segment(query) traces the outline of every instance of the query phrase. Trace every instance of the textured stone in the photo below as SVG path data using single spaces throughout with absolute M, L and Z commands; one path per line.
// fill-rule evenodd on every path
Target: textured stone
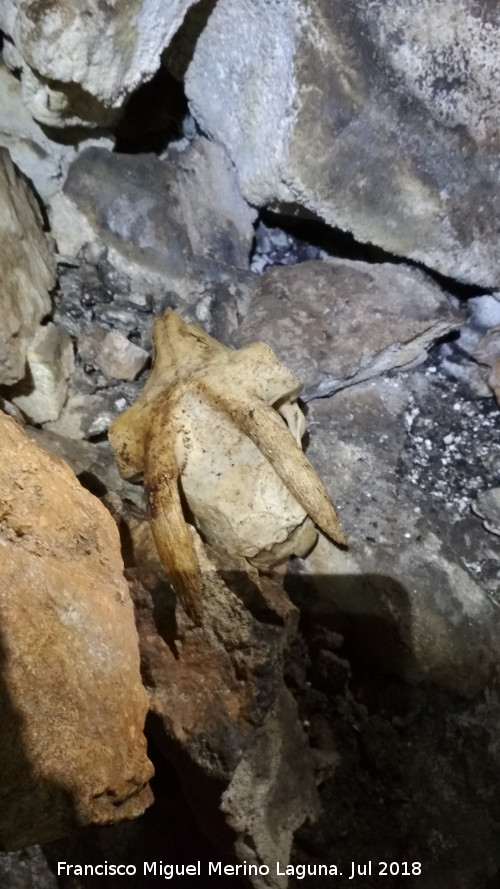
M 187 797 L 203 829 L 227 860 L 269 865 L 269 877 L 249 877 L 254 887 L 286 887 L 286 880 L 276 875 L 275 861 L 288 862 L 293 833 L 306 817 L 314 818 L 317 813 L 317 795 L 310 756 L 294 702 L 282 679 L 283 655 L 296 631 L 298 614 L 281 590 L 280 584 L 259 577 L 241 560 L 213 561 L 213 552 L 209 558 L 194 530 L 193 539 L 202 572 L 205 617 L 203 630 L 193 626 L 179 606 L 174 612 L 174 603 L 146 521 L 128 520 L 132 543 L 131 554 L 137 567 L 132 585 L 140 638 L 144 678 L 155 717 L 155 739 L 175 767 Z
M 41 319 L 50 312 L 51 304 L 49 292 L 55 283 L 55 262 L 50 242 L 44 232 L 41 214 L 34 196 L 26 183 L 18 174 L 6 150 L 0 148 L 0 266 L 2 270 L 2 284 L 0 294 L 0 314 L 2 321 L 0 332 L 0 384 L 12 385 L 24 376 L 27 350 Z
M 97 360 L 98 366 L 110 378 L 126 380 L 133 380 L 144 367 L 149 357 L 147 352 L 130 341 L 122 331 L 116 330 L 110 332 L 104 337 Z
M 8 150 L 13 161 L 34 184 L 41 197 L 46 201 L 57 191 L 61 181 L 63 168 L 67 160 L 74 159 L 75 153 L 74 147 L 61 145 L 50 140 L 39 125 L 34 121 L 22 100 L 22 88 L 19 80 L 0 63 L 0 145 Z
M 63 193 L 52 201 L 51 223 L 60 253 L 70 259 L 78 254 L 84 245 L 92 245 L 97 253 L 107 250 L 107 261 L 127 277 L 138 294 L 165 293 L 165 279 L 168 278 L 169 288 L 178 290 L 181 300 L 203 296 L 202 270 L 211 264 L 247 268 L 253 237 L 252 223 L 256 215 L 239 195 L 233 171 L 222 149 L 201 138 L 183 152 L 174 151 L 163 160 L 152 154 L 120 155 L 96 148 L 84 151 L 70 168 Z
M 500 211 L 497 183 L 500 171 L 497 147 L 500 79 L 498 73 L 500 14 L 497 6 L 485 0 L 448 0 L 437 5 L 430 0 L 417 4 L 409 0 L 336 0 L 256 0 L 219 0 L 198 40 L 186 78 L 186 89 L 193 115 L 204 130 L 225 146 L 236 168 L 244 196 L 255 206 L 276 205 L 309 208 L 331 225 L 352 232 L 357 239 L 422 262 L 447 276 L 493 288 L 500 279 L 500 253 L 497 221 Z
M 95 144 L 112 149 L 114 141 L 103 136 L 78 141 L 77 146 L 53 141 L 33 118 L 24 104 L 22 97 L 22 87 L 19 79 L 0 62 L 0 146 L 8 150 L 13 162 L 30 181 L 43 202 L 48 205 L 61 186 L 69 165 L 81 150 Z M 3 57 L 5 61 L 7 43 L 3 47 Z
M 500 487 L 496 487 L 482 492 L 474 503 L 473 508 L 474 512 L 484 520 L 484 527 L 492 533 L 500 536 Z
M 71 339 L 64 330 L 49 322 L 47 325 L 39 327 L 27 352 L 27 373 L 23 381 L 13 389 L 12 402 L 17 405 L 30 422 L 38 424 L 57 419 L 60 414 L 66 400 L 68 391 L 68 380 L 74 368 L 73 346 Z
M 500 357 L 492 365 L 490 373 L 488 377 L 488 384 L 494 393 L 497 401 L 500 406 Z
M 232 339 L 239 346 L 255 341 L 265 341 L 305 385 L 304 398 L 328 395 L 343 387 L 377 375 L 393 368 L 412 364 L 435 341 L 461 324 L 461 316 L 453 310 L 443 291 L 427 276 L 420 271 L 406 266 L 387 264 L 371 264 L 340 259 L 327 261 L 309 261 L 292 266 L 271 268 L 259 281 L 246 317 Z
M 0 752 L 0 836 L 3 847 L 16 848 L 62 836 L 80 824 L 113 822 L 140 814 L 152 799 L 147 783 L 152 773 L 142 732 L 148 702 L 140 681 L 138 644 L 131 602 L 123 575 L 118 532 L 107 510 L 78 483 L 68 466 L 40 449 L 13 420 L 0 414 L 2 460 L 0 464 L 2 571 L 1 609 L 1 678 L 2 716 Z
M 412 682 L 426 680 L 467 695 L 479 692 L 496 672 L 500 650 L 500 620 L 495 600 L 499 590 L 497 569 L 500 551 L 497 539 L 484 531 L 479 520 L 471 514 L 463 487 L 456 501 L 444 502 L 437 484 L 420 484 L 413 476 L 412 425 L 421 414 L 427 441 L 420 439 L 420 448 L 434 450 L 434 477 L 442 478 L 448 458 L 442 439 L 454 417 L 460 420 L 459 411 L 444 400 L 432 374 L 428 377 L 414 373 L 402 378 L 372 381 L 338 392 L 331 398 L 309 404 L 311 436 L 308 454 L 336 501 L 349 541 L 349 551 L 335 548 L 323 537 L 305 562 L 314 591 L 312 597 L 302 590 L 299 603 L 304 612 L 312 612 L 317 622 L 340 630 L 366 661 L 377 665 L 376 669 L 397 674 Z M 450 474 L 460 474 L 461 456 L 455 445 L 455 471 Z M 463 470 L 473 478 L 481 467 L 473 464 Z M 490 565 L 490 581 L 480 571 Z M 498 452 L 496 441 L 491 442 L 491 456 Z
M 113 123 L 127 96 L 151 78 L 160 65 L 160 55 L 181 23 L 187 10 L 194 0 L 173 0 L 166 9 L 161 0 L 131 0 L 107 5 L 94 0 L 82 0 L 69 4 L 64 1 L 33 3 L 28 0 L 5 0 L 0 11 L 0 28 L 11 37 L 23 61 L 22 80 L 24 101 L 35 118 L 47 126 L 73 126 L 78 125 L 101 126 Z
M 488 329 L 475 348 L 473 353 L 473 357 L 479 364 L 484 365 L 489 368 L 487 380 L 488 385 L 495 395 L 498 402 L 500 405 L 500 323 Z
M 476 356 L 476 350 L 486 335 L 485 344 L 489 342 L 488 353 L 493 357 L 490 348 L 494 343 L 495 336 L 488 332 L 500 325 L 500 294 L 494 293 L 469 298 L 466 303 L 467 317 L 456 338 L 443 344 L 440 350 L 443 366 L 448 375 L 469 385 L 476 397 L 487 397 L 491 395 L 491 389 L 488 385 L 488 366 L 481 364 L 481 359 L 487 355 L 482 348 Z

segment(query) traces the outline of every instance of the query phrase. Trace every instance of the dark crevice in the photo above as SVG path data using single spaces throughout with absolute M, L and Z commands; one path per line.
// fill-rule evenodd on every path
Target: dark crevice
M 353 234 L 327 224 L 316 214 L 297 205 L 288 205 L 281 208 L 286 212 L 277 212 L 266 209 L 260 213 L 255 228 L 261 223 L 269 229 L 275 229 L 285 232 L 298 243 L 298 257 L 296 261 L 303 261 L 308 258 L 306 249 L 301 251 L 301 245 L 310 247 L 323 251 L 331 257 L 376 264 L 387 263 L 410 266 L 421 270 L 431 277 L 439 286 L 449 294 L 461 300 L 494 292 L 493 290 L 477 285 L 464 283 L 436 271 L 417 261 L 391 253 L 374 244 L 359 242 Z M 257 241 L 255 239 L 252 254 L 256 251 Z
M 168 144 L 182 136 L 182 123 L 188 112 L 187 102 L 182 85 L 165 68 L 160 68 L 151 80 L 140 87 L 131 95 L 125 106 L 124 113 L 116 130 L 115 152 L 133 154 L 145 152 L 160 154 L 167 148 Z
M 216 4 L 216 0 L 201 0 L 191 6 L 185 16 L 182 24 L 161 57 L 163 65 L 176 77 L 179 82 L 183 82 L 190 63 L 193 57 L 197 42 L 206 25 L 211 14 Z

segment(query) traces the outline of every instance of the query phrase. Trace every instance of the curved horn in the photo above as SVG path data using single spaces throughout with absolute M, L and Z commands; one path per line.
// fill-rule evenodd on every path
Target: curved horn
M 162 398 L 155 415 L 159 422 L 153 421 L 146 461 L 145 476 L 148 498 L 148 513 L 152 531 L 161 560 L 170 578 L 175 591 L 185 611 L 197 625 L 201 625 L 203 612 L 200 572 L 190 532 L 185 520 L 179 492 L 180 469 L 175 454 L 176 430 L 172 415 L 172 405 L 165 404 L 166 398 Z
M 261 452 L 269 461 L 285 485 L 316 524 L 336 543 L 345 545 L 347 541 L 334 506 L 323 483 L 289 430 L 275 409 L 263 400 L 257 397 L 250 399 L 235 396 L 201 380 L 195 380 L 194 385 L 198 391 L 215 409 L 222 412 L 251 439 Z

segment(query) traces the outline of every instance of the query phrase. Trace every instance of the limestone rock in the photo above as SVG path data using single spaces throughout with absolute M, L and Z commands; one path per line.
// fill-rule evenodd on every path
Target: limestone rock
M 180 608 L 175 609 L 147 522 L 136 520 L 130 526 L 136 566 L 132 587 L 136 607 L 144 676 L 155 718 L 155 738 L 176 769 L 187 798 L 202 827 L 228 860 L 269 865 L 269 877 L 250 877 L 253 886 L 285 888 L 286 880 L 275 875 L 275 860 L 288 861 L 293 833 L 306 817 L 314 818 L 317 813 L 317 795 L 310 756 L 297 715 L 296 704 L 282 681 L 283 653 L 295 634 L 298 614 L 275 582 L 261 579 L 241 561 L 213 561 L 206 553 L 195 533 L 193 539 L 201 566 L 206 611 L 203 631 L 193 626 Z
M 500 357 L 500 324 L 490 327 L 481 339 L 474 350 L 473 355 L 474 359 L 480 363 L 488 366 L 493 367 L 495 363 Z
M 500 487 L 496 487 L 482 492 L 472 506 L 475 513 L 483 518 L 485 528 L 492 533 L 500 536 Z
M 91 145 L 98 144 L 111 150 L 114 144 L 111 139 L 103 136 L 80 140 L 77 145 L 63 144 L 50 139 L 44 130 L 33 118 L 23 102 L 21 84 L 17 77 L 0 62 L 0 146 L 7 149 L 13 162 L 30 181 L 45 205 L 49 205 L 51 200 L 60 188 L 70 164 L 80 151 Z M 4 43 L 3 56 L 5 60 L 8 43 Z
M 71 340 L 66 331 L 49 322 L 47 325 L 39 327 L 27 352 L 27 376 L 14 388 L 12 401 L 32 423 L 40 424 L 58 418 L 65 403 L 68 391 L 68 381 L 74 366 L 73 348 Z
M 46 201 L 57 191 L 61 181 L 63 168 L 68 157 L 74 159 L 75 149 L 69 146 L 64 146 L 51 141 L 32 117 L 22 101 L 22 88 L 19 80 L 0 63 L 0 145 L 8 150 L 13 161 L 34 184 L 41 197 Z
M 30 848 L 8 853 L 0 853 L 0 879 L 3 889 L 58 889 L 57 878 L 53 872 L 42 850 L 38 845 Z
M 108 500 L 110 496 L 120 496 L 144 511 L 145 504 L 142 487 L 127 482 L 119 475 L 109 443 L 105 441 L 95 443 L 62 436 L 46 428 L 40 429 L 29 426 L 25 429 L 29 435 L 41 448 L 54 456 L 63 460 L 69 465 L 82 485 L 93 493 L 106 498 L 106 505 L 109 509 Z
M 498 68 L 500 12 L 485 0 L 436 3 L 388 0 L 340 0 L 282 0 L 219 0 L 198 40 L 185 80 L 192 113 L 204 131 L 225 146 L 236 168 L 244 196 L 255 206 L 307 207 L 331 225 L 352 232 L 357 239 L 419 261 L 447 276 L 488 287 L 497 286 L 500 274 L 497 224 L 500 208 L 497 184 L 500 166 L 496 148 L 500 83 Z
M 147 352 L 130 341 L 122 331 L 116 330 L 109 332 L 104 338 L 97 361 L 100 368 L 108 377 L 116 379 L 133 380 L 144 367 L 149 357 Z
M 488 384 L 493 391 L 495 395 L 497 401 L 500 406 L 500 357 L 492 365 L 490 373 L 488 377 Z
M 488 385 L 495 395 L 498 402 L 500 405 L 500 323 L 489 328 L 478 343 L 473 353 L 473 357 L 479 364 L 484 365 L 489 368 L 487 380 Z
M 462 420 L 454 399 L 445 396 L 449 382 L 436 380 L 436 374 L 409 373 L 395 379 L 370 381 L 337 393 L 331 398 L 309 404 L 311 437 L 308 454 L 336 501 L 350 543 L 348 552 L 332 547 L 323 536 L 305 563 L 314 593 L 300 593 L 300 609 L 313 612 L 315 621 L 340 631 L 363 660 L 412 682 L 426 680 L 467 695 L 479 692 L 496 672 L 500 648 L 500 618 L 494 601 L 499 592 L 497 568 L 500 551 L 497 539 L 484 531 L 480 522 L 470 513 L 470 500 L 464 479 L 469 474 L 473 491 L 480 465 L 470 465 L 469 448 L 464 444 L 465 460 L 456 444 L 442 445 L 440 455 L 425 466 L 426 479 L 415 478 L 416 448 L 436 454 L 443 435 L 455 423 L 458 431 Z M 449 495 L 439 488 L 450 461 L 448 476 L 456 487 Z M 485 433 L 481 442 L 488 442 L 493 456 L 497 444 Z M 421 416 L 424 436 L 412 431 Z M 471 436 L 478 436 L 471 421 Z
M 277 267 L 266 272 L 257 287 L 247 315 L 232 340 L 240 346 L 253 341 L 264 341 L 275 351 L 280 360 L 287 364 L 305 385 L 304 398 L 328 395 L 345 386 L 370 378 L 390 369 L 411 364 L 436 340 L 461 325 L 461 316 L 453 310 L 444 293 L 431 279 L 418 270 L 406 266 L 387 264 L 371 264 L 340 259 L 327 261 L 310 261 L 287 267 Z
M 171 159 L 176 165 L 176 181 L 174 188 L 179 200 L 180 209 L 194 256 L 205 256 L 239 269 L 247 269 L 254 235 L 253 225 L 258 214 L 242 197 L 232 163 L 221 145 L 202 137 L 197 139 L 183 152 L 172 154 Z
M 71 439 L 86 439 L 102 435 L 107 430 L 117 414 L 116 403 L 122 401 L 112 389 L 91 393 L 79 393 L 71 392 L 58 419 L 47 423 L 47 428 L 51 431 Z
M 448 375 L 467 384 L 477 397 L 491 397 L 491 389 L 488 384 L 488 368 L 493 366 L 495 359 L 495 341 L 499 342 L 494 331 L 500 329 L 500 293 L 491 293 L 467 299 L 467 318 L 455 340 L 442 344 L 440 351 L 443 367 Z
M 0 414 L 2 458 L 0 462 L 2 569 L 0 604 L 2 632 L 1 685 L 2 708 L 1 741 L 0 837 L 3 847 L 16 848 L 65 835 L 78 825 L 113 822 L 140 814 L 152 799 L 147 783 L 152 773 L 142 732 L 148 702 L 140 681 L 138 644 L 132 607 L 123 572 L 117 528 L 105 508 L 79 485 L 68 466 L 39 449 L 11 419 Z
M 201 138 L 184 152 L 174 152 L 163 160 L 152 154 L 120 155 L 96 148 L 85 150 L 70 168 L 63 193 L 52 201 L 51 223 L 60 253 L 65 257 L 74 258 L 85 244 L 94 246 L 97 252 L 106 250 L 108 263 L 130 278 L 136 293 L 165 292 L 165 280 L 186 299 L 191 293 L 203 295 L 199 282 L 203 268 L 211 263 L 246 268 L 253 238 L 252 222 L 256 216 L 239 194 L 233 171 L 222 148 Z
M 42 217 L 33 193 L 17 172 L 6 150 L 0 148 L 0 264 L 2 271 L 2 285 L 0 293 L 0 315 L 2 319 L 0 334 L 0 384 L 12 385 L 24 376 L 27 350 L 42 318 L 49 313 L 51 306 L 49 291 L 55 285 L 55 262 L 50 243 L 43 230 Z
M 46 126 L 105 126 L 113 123 L 127 96 L 141 84 L 149 80 L 159 67 L 161 53 L 179 26 L 193 0 L 173 0 L 166 9 L 161 0 L 146 0 L 140 4 L 131 0 L 118 4 L 104 5 L 95 0 L 81 0 L 68 6 L 63 2 L 35 4 L 21 0 L 7 0 L 0 11 L 0 27 L 13 41 L 23 61 L 22 80 L 24 101 L 34 117 Z

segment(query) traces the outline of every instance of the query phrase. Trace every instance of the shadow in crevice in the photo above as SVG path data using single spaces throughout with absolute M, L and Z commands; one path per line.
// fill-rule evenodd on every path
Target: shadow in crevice
M 151 80 L 139 87 L 129 98 L 124 108 L 123 114 L 116 129 L 115 153 L 137 154 L 141 152 L 160 154 L 165 150 L 170 142 L 182 136 L 182 123 L 188 111 L 187 101 L 182 85 L 167 71 L 161 67 Z
M 370 574 L 327 576 L 310 576 L 291 572 L 286 579 L 285 588 L 291 599 L 301 612 L 301 627 L 306 636 L 313 637 L 321 626 L 341 637 L 343 654 L 353 665 L 373 670 L 381 675 L 392 674 L 404 677 L 406 681 L 416 681 L 423 676 L 410 647 L 411 627 L 411 609 L 408 591 L 399 581 L 390 576 Z
M 417 609 L 408 589 L 394 577 L 382 574 L 360 574 L 329 576 L 313 576 L 290 572 L 286 579 L 286 591 L 301 613 L 301 627 L 306 636 L 313 637 L 317 627 L 325 627 L 343 638 L 342 652 L 353 668 L 382 677 L 393 675 L 410 685 L 431 681 L 454 693 L 458 690 L 473 699 L 495 676 L 494 642 L 472 645 L 470 640 L 479 639 L 479 628 L 473 636 L 465 613 L 461 618 L 429 603 L 428 617 L 423 616 L 424 602 Z
M 461 300 L 465 300 L 494 291 L 479 285 L 467 284 L 440 273 L 418 261 L 394 254 L 374 244 L 357 240 L 353 234 L 340 228 L 328 225 L 322 218 L 312 211 L 297 204 L 282 204 L 278 210 L 261 210 L 257 224 L 261 222 L 270 229 L 279 229 L 294 238 L 298 243 L 298 261 L 303 261 L 309 258 L 306 247 L 312 247 L 323 251 L 331 257 L 375 264 L 386 263 L 409 266 L 422 271 L 435 281 L 445 292 Z
M 16 850 L 63 835 L 78 826 L 71 793 L 57 782 L 46 778 L 41 774 L 40 765 L 34 758 L 34 753 L 27 748 L 27 739 L 32 739 L 34 749 L 39 745 L 37 722 L 41 718 L 35 711 L 28 721 L 14 701 L 11 688 L 15 688 L 17 693 L 24 693 L 28 714 L 37 695 L 31 686 L 37 681 L 32 669 L 37 663 L 22 655 L 12 638 L 8 641 L 0 628 L 0 848 L 4 851 Z M 47 725 L 45 742 L 49 744 L 50 730 Z M 52 712 L 51 719 L 57 721 L 57 712 Z M 46 755 L 51 755 L 48 747 Z
M 183 83 L 188 67 L 192 60 L 198 39 L 203 31 L 216 4 L 217 0 L 197 0 L 188 10 L 180 27 L 164 52 L 162 58 L 162 63 L 179 81 Z
M 156 743 L 154 721 L 150 715 L 146 725 L 148 740 L 148 756 L 155 765 L 155 775 L 151 782 L 154 798 L 154 804 L 139 818 L 109 826 L 92 826 L 82 829 L 75 835 L 43 846 L 43 851 L 52 871 L 57 877 L 58 889 L 120 889 L 132 886 L 142 889 L 155 889 L 167 885 L 173 889 L 185 889 L 186 885 L 202 886 L 208 868 L 207 863 L 220 857 L 201 832 L 186 801 L 185 791 L 181 788 L 174 769 Z M 198 859 L 201 863 L 203 878 L 199 878 L 175 873 L 175 866 L 197 865 Z M 105 862 L 115 866 L 130 867 L 127 875 L 109 870 L 107 875 L 100 870 Z M 87 864 L 88 870 L 80 875 L 74 874 L 74 866 Z M 65 862 L 71 867 L 63 870 L 58 862 Z M 170 868 L 174 869 L 172 877 L 168 876 Z M 240 884 L 235 882 L 235 888 L 240 889 Z
M 189 8 L 180 27 L 163 53 L 160 67 L 152 79 L 138 88 L 128 99 L 116 129 L 116 142 L 114 151 L 118 153 L 128 153 L 151 152 L 157 154 L 164 152 L 172 141 L 179 139 L 184 135 L 183 124 L 189 112 L 187 99 L 183 86 L 186 72 L 193 56 L 196 44 L 215 5 L 215 0 L 200 0 Z M 194 122 L 191 128 L 194 132 Z

